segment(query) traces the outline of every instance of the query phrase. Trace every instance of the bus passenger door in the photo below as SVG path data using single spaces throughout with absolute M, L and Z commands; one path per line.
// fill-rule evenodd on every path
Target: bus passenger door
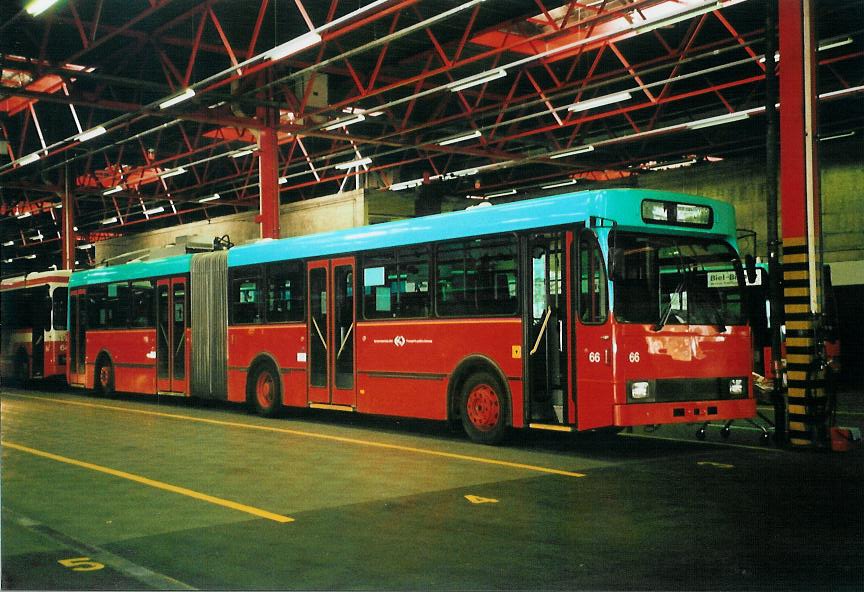
M 528 246 L 531 297 L 526 312 L 527 340 L 522 350 L 527 353 L 528 423 L 551 424 L 566 424 L 568 410 L 567 365 L 570 321 L 564 286 L 565 254 L 565 235 L 561 232 L 537 234 L 530 236 Z
M 165 278 L 157 281 L 156 363 L 157 369 L 157 392 L 186 394 L 187 390 L 187 367 L 186 344 L 187 312 L 187 283 L 185 278 Z
M 307 337 L 308 341 L 308 400 L 310 404 L 335 405 L 352 408 L 356 406 L 354 335 L 354 301 L 355 287 L 354 258 L 348 257 L 336 259 L 308 263 L 309 304 Z
M 86 289 L 72 289 L 70 293 L 70 300 L 69 317 L 70 323 L 68 333 L 68 380 L 70 384 L 84 386 L 86 377 L 86 356 L 87 302 Z
M 613 347 L 612 325 L 608 311 L 608 282 L 602 253 L 595 233 L 589 229 L 583 229 L 573 244 L 574 307 L 576 319 L 574 357 L 575 375 L 576 423 L 579 431 L 614 425 Z

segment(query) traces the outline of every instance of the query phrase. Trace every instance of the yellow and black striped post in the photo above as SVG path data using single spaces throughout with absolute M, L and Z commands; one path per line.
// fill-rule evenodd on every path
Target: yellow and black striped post
M 786 238 L 783 245 L 783 288 L 786 336 L 786 353 L 788 429 L 789 443 L 795 445 L 817 445 L 825 440 L 827 427 L 827 396 L 824 379 L 824 370 L 820 365 L 820 348 L 824 346 L 817 338 L 817 317 L 812 310 L 810 264 L 806 238 Z M 820 285 L 819 277 L 815 285 Z

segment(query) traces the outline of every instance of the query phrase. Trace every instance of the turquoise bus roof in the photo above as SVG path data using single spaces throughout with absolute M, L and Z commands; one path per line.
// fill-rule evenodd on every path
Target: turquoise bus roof
M 282 260 L 322 257 L 345 253 L 489 234 L 563 225 L 587 220 L 591 215 L 615 220 L 620 228 L 640 229 L 654 233 L 703 234 L 727 237 L 734 245 L 735 237 L 734 208 L 729 204 L 712 199 L 676 193 L 633 189 L 610 189 L 576 192 L 497 205 L 318 234 L 278 240 L 267 240 L 230 249 L 228 257 L 229 267 L 248 265 Z M 641 202 L 645 199 L 662 200 L 699 205 L 708 205 L 714 208 L 714 223 L 711 229 L 644 224 L 641 214 Z
M 608 189 L 576 192 L 454 212 L 298 237 L 263 241 L 232 248 L 228 253 L 228 266 L 233 267 L 284 260 L 323 257 L 345 253 L 506 232 L 571 224 L 596 216 L 614 220 L 620 229 L 638 229 L 660 234 L 698 234 L 723 237 L 735 244 L 735 229 L 734 208 L 729 204 L 708 198 L 669 192 L 633 189 Z M 72 273 L 69 287 L 188 273 L 192 254 L 167 258 L 136 262 Z M 711 206 L 714 210 L 713 227 L 709 229 L 644 224 L 641 215 L 641 202 L 646 199 Z
M 69 287 L 73 288 L 85 285 L 125 281 L 145 278 L 181 275 L 189 272 L 192 255 L 181 255 L 172 257 L 142 261 L 97 268 L 78 272 L 73 272 L 70 278 Z

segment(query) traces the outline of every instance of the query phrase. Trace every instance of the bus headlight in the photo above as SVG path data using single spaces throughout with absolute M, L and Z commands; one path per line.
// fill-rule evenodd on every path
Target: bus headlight
M 745 379 L 741 378 L 735 378 L 729 380 L 729 394 L 733 396 L 740 396 L 744 394 L 745 384 Z
M 636 402 L 644 402 L 653 401 L 654 397 L 654 389 L 651 381 L 633 381 L 628 383 L 628 396 L 631 401 Z

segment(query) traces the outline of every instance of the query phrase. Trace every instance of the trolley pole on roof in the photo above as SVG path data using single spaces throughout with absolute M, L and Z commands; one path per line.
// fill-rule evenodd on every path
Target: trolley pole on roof
M 780 92 L 780 145 L 783 252 L 783 282 L 786 334 L 788 433 L 790 444 L 800 446 L 820 446 L 827 442 L 829 417 L 823 367 L 819 367 L 824 344 L 819 339 L 818 317 L 821 312 L 821 268 L 818 264 L 822 247 L 819 173 L 817 149 L 817 124 L 815 14 L 815 0 L 780 0 L 778 5 L 781 61 Z

